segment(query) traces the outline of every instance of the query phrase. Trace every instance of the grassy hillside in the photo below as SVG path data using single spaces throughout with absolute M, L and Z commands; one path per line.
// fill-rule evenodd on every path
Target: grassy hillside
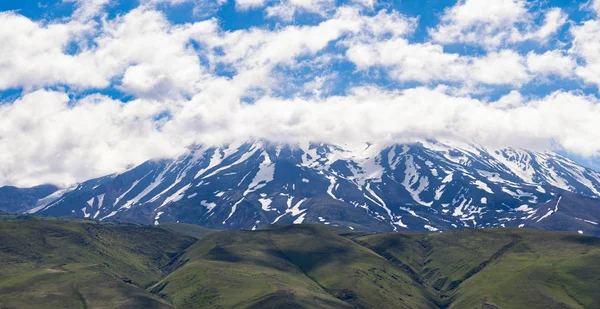
M 188 308 L 271 308 L 292 307 L 299 308 L 348 308 L 353 306 L 363 308 L 435 308 L 424 296 L 418 286 L 413 285 L 409 276 L 372 251 L 346 238 L 336 234 L 335 230 L 321 226 L 299 226 L 286 226 L 252 232 L 246 231 L 228 231 L 210 235 L 189 248 L 180 260 L 187 263 L 167 277 L 152 290 L 178 306 Z
M 160 280 L 166 274 L 163 269 L 171 261 L 173 257 L 193 243 L 194 239 L 164 230 L 148 227 L 99 224 L 66 220 L 13 220 L 0 222 L 0 308 L 171 308 L 169 304 L 158 297 L 147 292 L 145 288 Z
M 351 237 L 356 241 L 372 249 L 414 275 L 427 289 L 440 308 L 600 308 L 600 263 L 600 238 L 557 232 L 520 229 L 490 229 L 488 230 L 466 230 L 435 234 L 382 234 Z
M 197 239 L 201 239 L 217 231 L 217 230 L 210 229 L 200 226 L 191 224 L 170 222 L 168 223 L 164 223 L 159 225 L 160 228 L 164 228 L 181 234 L 193 237 Z
M 214 231 L 188 225 L 168 224 L 162 228 L 124 225 L 98 224 L 93 222 L 20 217 L 21 220 L 0 220 L 0 308 L 412 308 L 479 308 L 483 309 L 546 308 L 600 308 L 600 238 L 564 233 L 516 229 L 466 230 L 431 234 L 413 233 L 365 234 L 312 225 L 276 226 L 256 231 Z

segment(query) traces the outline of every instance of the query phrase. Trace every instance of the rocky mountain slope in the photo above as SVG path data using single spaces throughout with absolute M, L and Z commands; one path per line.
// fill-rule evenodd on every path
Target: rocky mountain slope
M 19 188 L 12 186 L 8 186 L 0 187 L 0 211 L 12 213 L 22 213 L 36 207 L 37 203 L 43 204 L 47 203 L 42 199 L 50 195 L 58 190 L 57 186 L 49 185 L 42 185 L 30 188 Z
M 29 212 L 57 216 L 66 216 L 156 224 L 179 221 L 217 229 L 255 229 L 264 225 L 280 223 L 316 223 L 366 231 L 441 231 L 466 227 L 523 227 L 578 231 L 587 234 L 600 234 L 600 173 L 584 167 L 554 152 L 525 150 L 512 148 L 496 149 L 460 142 L 424 141 L 420 143 L 388 146 L 372 144 L 343 145 L 309 144 L 285 145 L 257 141 L 250 143 L 236 143 L 221 147 L 194 147 L 189 154 L 173 160 L 149 161 L 125 172 L 87 181 L 55 193 Z

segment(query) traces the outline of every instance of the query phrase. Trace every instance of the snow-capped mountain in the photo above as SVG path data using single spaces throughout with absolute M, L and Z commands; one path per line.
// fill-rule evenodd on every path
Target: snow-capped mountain
M 419 143 L 387 146 L 372 144 L 343 145 L 337 146 L 321 144 L 285 145 L 258 141 L 251 143 L 239 143 L 221 147 L 195 147 L 186 155 L 174 160 L 149 161 L 125 172 L 87 181 L 65 190 L 57 191 L 28 212 L 33 213 L 157 224 L 174 221 L 197 224 L 216 229 L 253 229 L 273 223 L 319 223 L 369 231 L 441 231 L 464 227 L 536 227 L 578 231 L 590 234 L 600 234 L 600 173 L 583 167 L 554 152 L 530 151 L 510 148 L 496 149 L 458 142 L 424 141 Z

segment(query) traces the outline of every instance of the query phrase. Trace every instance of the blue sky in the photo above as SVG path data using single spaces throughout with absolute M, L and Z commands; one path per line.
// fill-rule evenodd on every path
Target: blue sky
M 597 99 L 600 82 L 600 1 L 482 0 L 440 1 L 320 0 L 28 0 L 0 2 L 0 119 L 0 148 L 10 150 L 0 155 L 0 184 L 29 185 L 51 181 L 66 184 L 117 171 L 151 158 L 172 157 L 182 153 L 191 144 L 223 144 L 234 140 L 259 138 L 292 143 L 306 140 L 332 143 L 359 142 L 397 143 L 433 138 L 466 140 L 488 147 L 513 147 L 557 151 L 598 169 L 600 146 L 600 106 Z

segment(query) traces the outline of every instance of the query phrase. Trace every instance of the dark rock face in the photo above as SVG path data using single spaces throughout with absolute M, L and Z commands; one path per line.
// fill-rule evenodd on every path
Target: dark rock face
M 57 186 L 49 185 L 43 185 L 30 188 L 20 188 L 9 186 L 0 187 L 0 211 L 11 213 L 22 213 L 31 209 L 34 208 L 39 200 L 50 195 L 58 190 Z

